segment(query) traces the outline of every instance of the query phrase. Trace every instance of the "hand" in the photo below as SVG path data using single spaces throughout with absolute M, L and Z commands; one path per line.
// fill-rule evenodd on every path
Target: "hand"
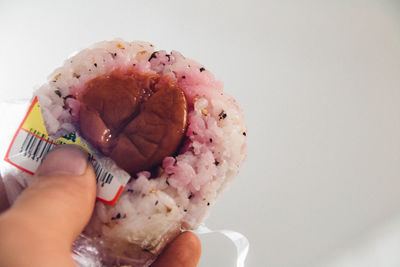
M 49 153 L 33 177 L 34 183 L 22 193 L 12 207 L 8 209 L 0 215 L 0 266 L 14 267 L 37 266 L 45 267 L 50 266 L 70 267 L 76 265 L 71 256 L 71 245 L 79 235 L 89 220 L 93 211 L 96 195 L 96 186 L 94 170 L 87 160 L 87 154 L 72 146 L 61 146 Z M 164 251 L 152 266 L 157 267 L 193 267 L 197 265 L 201 252 L 200 240 L 192 232 L 186 232 L 179 235 Z M 4 193 L 0 182 L 0 213 L 3 207 L 1 197 Z

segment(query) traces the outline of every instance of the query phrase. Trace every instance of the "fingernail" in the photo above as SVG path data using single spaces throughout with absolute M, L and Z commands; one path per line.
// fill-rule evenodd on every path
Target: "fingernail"
M 46 176 L 51 174 L 60 173 L 75 175 L 80 175 L 84 174 L 87 168 L 88 164 L 88 154 L 84 150 L 77 146 L 73 145 L 62 145 L 57 147 L 48 153 L 37 171 L 37 175 L 42 176 Z

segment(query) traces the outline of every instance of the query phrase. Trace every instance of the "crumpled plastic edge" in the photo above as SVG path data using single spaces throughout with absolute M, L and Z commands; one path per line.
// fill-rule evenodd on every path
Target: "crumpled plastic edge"
M 243 267 L 245 266 L 245 262 L 248 254 L 250 245 L 248 240 L 247 237 L 242 234 L 241 233 L 230 230 L 225 229 L 219 230 L 212 230 L 208 228 L 204 223 L 199 225 L 198 229 L 191 231 L 194 233 L 199 235 L 204 234 L 215 233 L 219 233 L 224 235 L 232 241 L 236 248 L 237 252 L 236 267 Z

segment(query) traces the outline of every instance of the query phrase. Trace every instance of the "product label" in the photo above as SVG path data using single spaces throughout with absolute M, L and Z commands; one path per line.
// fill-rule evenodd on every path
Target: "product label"
M 129 175 L 116 179 L 112 173 L 106 170 L 94 159 L 90 150 L 75 133 L 71 133 L 62 137 L 57 140 L 51 140 L 47 134 L 37 98 L 35 98 L 30 107 L 25 117 L 13 138 L 5 157 L 5 160 L 22 171 L 33 175 L 46 154 L 54 147 L 61 144 L 72 144 L 80 146 L 88 152 L 89 159 L 93 165 L 96 174 L 97 184 L 97 199 L 109 205 L 115 205 L 124 187 L 130 178 Z

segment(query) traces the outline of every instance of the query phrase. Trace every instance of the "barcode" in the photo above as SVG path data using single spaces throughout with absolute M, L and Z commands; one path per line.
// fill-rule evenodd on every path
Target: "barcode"
M 27 133 L 26 137 L 25 137 L 19 150 L 19 153 L 25 157 L 37 162 L 41 162 L 47 153 L 57 145 L 50 140 L 46 135 L 41 133 L 36 130 L 32 130 L 34 131 Z M 89 159 L 93 166 L 95 171 L 97 183 L 104 187 L 105 184 L 111 184 L 114 177 L 112 174 L 102 168 L 100 164 L 94 159 L 92 155 L 89 155 Z
M 25 157 L 29 158 L 38 162 L 39 160 L 42 161 L 44 157 L 51 149 L 55 147 L 55 144 L 51 143 L 50 139 L 47 137 L 46 139 L 46 135 L 35 130 L 27 135 L 26 135 L 19 152 Z
M 104 170 L 101 166 L 97 161 L 91 160 L 91 161 L 93 165 L 96 176 L 96 178 L 98 185 L 100 182 L 101 187 L 105 186 L 103 185 L 106 184 L 110 184 L 113 179 L 113 175 L 110 173 Z

